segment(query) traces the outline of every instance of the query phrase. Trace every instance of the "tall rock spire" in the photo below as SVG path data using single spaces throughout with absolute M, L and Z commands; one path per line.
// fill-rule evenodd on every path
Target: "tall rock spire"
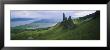
M 63 22 L 65 19 L 65 14 L 63 12 Z
M 63 21 L 67 20 L 67 17 L 66 19 L 64 12 L 63 14 Z

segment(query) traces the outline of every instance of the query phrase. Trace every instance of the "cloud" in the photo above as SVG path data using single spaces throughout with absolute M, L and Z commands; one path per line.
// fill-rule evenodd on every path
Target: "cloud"
M 60 10 L 61 11 L 57 10 L 50 11 L 46 10 L 37 10 L 33 11 L 32 9 L 32 11 L 28 10 L 11 10 L 11 18 L 37 18 L 35 19 L 40 18 L 45 18 L 58 19 L 62 19 L 62 13 L 65 13 L 66 17 L 70 16 L 75 17 L 82 17 L 86 15 L 88 15 L 95 12 L 96 11 L 84 10 L 83 11 L 81 10 L 82 11 L 76 10 L 64 10 L 66 11 Z

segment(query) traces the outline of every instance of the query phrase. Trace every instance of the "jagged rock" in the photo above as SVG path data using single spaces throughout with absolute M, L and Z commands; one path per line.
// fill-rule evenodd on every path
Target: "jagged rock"
M 70 18 L 65 17 L 65 14 L 63 12 L 63 21 L 61 22 L 64 27 L 64 28 L 69 29 L 75 28 L 76 27 L 75 24 L 74 25 L 72 18 L 71 20 L 71 16 L 68 17 Z

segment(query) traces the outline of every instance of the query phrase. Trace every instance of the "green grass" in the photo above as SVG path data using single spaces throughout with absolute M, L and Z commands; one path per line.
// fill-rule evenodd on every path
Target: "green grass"
M 99 40 L 100 38 L 100 18 L 98 17 L 95 18 L 89 21 L 85 22 L 82 23 L 77 25 L 77 28 L 73 29 L 64 29 L 62 25 L 58 24 L 48 29 L 36 30 L 31 31 L 33 30 L 28 31 L 30 30 L 23 30 L 25 31 L 16 30 L 19 32 L 14 31 L 16 32 L 15 34 L 12 29 L 11 38 L 13 40 L 26 40 L 30 38 L 30 36 L 32 40 L 36 40 L 34 39 L 39 40 Z

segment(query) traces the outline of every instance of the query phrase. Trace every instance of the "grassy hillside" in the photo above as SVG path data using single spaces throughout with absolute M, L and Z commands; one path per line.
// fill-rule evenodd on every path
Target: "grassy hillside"
M 61 40 L 59 39 L 64 40 L 99 40 L 100 38 L 100 17 L 97 17 L 88 21 L 86 21 L 82 23 L 77 25 L 77 28 L 71 29 L 66 29 L 62 28 L 65 27 L 59 23 L 56 25 L 48 29 L 44 29 L 34 30 L 21 30 L 23 31 L 17 30 L 18 32 L 15 31 L 14 33 L 12 29 L 11 38 L 13 40 L 17 39 L 15 40 L 25 40 L 30 39 L 31 40 L 35 39 L 40 40 Z

